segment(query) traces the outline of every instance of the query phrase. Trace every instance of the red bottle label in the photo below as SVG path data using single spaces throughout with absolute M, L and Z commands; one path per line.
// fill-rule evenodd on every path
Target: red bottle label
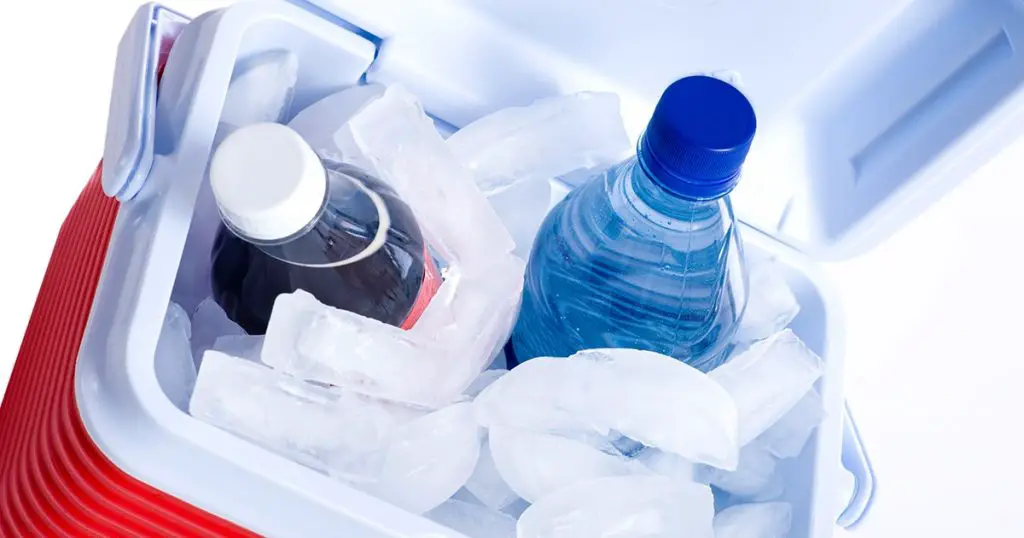
M 439 289 L 443 280 L 437 267 L 427 251 L 424 256 L 425 262 L 425 266 L 424 277 L 416 298 L 408 316 L 402 324 L 401 328 L 407 330 L 414 326 L 425 310 L 427 306 Z

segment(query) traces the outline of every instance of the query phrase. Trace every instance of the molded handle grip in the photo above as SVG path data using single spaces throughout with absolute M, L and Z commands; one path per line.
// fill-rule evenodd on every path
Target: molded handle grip
M 846 508 L 838 517 L 837 524 L 845 528 L 851 528 L 861 521 L 871 506 L 875 489 L 875 477 L 868 457 L 857 429 L 849 408 L 848 403 L 844 408 L 844 436 L 841 460 L 843 466 L 855 477 L 855 485 L 853 493 Z

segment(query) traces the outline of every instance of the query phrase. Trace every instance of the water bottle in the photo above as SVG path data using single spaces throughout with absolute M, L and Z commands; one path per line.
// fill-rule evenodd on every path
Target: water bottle
M 251 334 L 265 334 L 276 296 L 304 289 L 323 303 L 405 328 L 411 327 L 440 285 L 440 278 L 412 210 L 387 184 L 356 167 L 320 158 L 305 140 L 289 127 L 274 123 L 259 123 L 240 128 L 227 136 L 212 157 L 209 174 L 211 188 L 222 219 L 211 253 L 213 297 L 230 318 Z
M 669 355 L 707 372 L 722 362 L 747 302 L 747 286 L 741 242 L 728 195 L 736 185 L 756 128 L 755 112 L 746 97 L 732 85 L 713 77 L 695 76 L 677 80 L 665 90 L 633 157 L 578 187 L 550 212 L 540 230 L 528 264 L 521 314 L 511 340 L 512 360 L 519 362 L 541 356 L 563 357 L 586 348 L 622 347 L 649 350 Z

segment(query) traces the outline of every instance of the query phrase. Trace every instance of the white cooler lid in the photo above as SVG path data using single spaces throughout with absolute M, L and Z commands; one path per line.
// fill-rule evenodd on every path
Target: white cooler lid
M 457 126 L 501 107 L 526 103 L 546 95 L 583 90 L 610 90 L 622 95 L 624 118 L 632 135 L 639 136 L 661 91 L 674 79 L 693 72 L 731 71 L 757 108 L 760 128 L 741 183 L 732 198 L 740 219 L 820 259 L 847 258 L 874 246 L 962 181 L 1024 131 L 1024 5 L 1016 0 L 784 0 L 752 2 L 733 0 L 435 0 L 426 3 L 401 0 L 308 0 L 314 11 L 327 12 L 381 40 L 381 50 L 367 78 L 375 82 L 402 82 L 419 96 L 430 113 Z

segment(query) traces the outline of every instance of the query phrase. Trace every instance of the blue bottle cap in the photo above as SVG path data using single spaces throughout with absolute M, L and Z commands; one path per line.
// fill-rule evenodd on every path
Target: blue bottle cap
M 639 151 L 640 161 L 651 176 L 666 188 L 686 198 L 711 199 L 725 195 L 733 189 L 738 181 L 740 169 L 748 153 L 756 128 L 756 118 L 752 105 L 740 91 L 726 82 L 709 76 L 692 76 L 678 80 L 670 85 L 661 96 L 640 145 Z

